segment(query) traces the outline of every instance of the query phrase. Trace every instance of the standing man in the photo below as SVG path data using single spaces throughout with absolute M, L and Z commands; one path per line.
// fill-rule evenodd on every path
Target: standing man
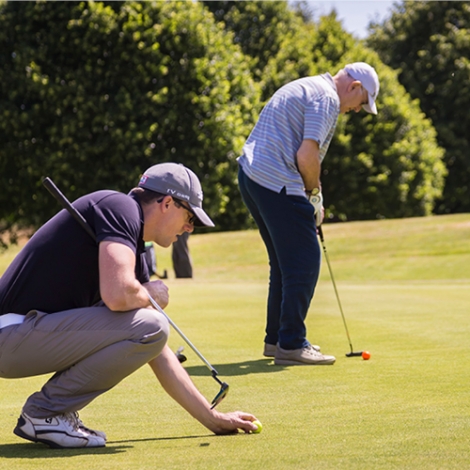
M 188 244 L 189 232 L 185 232 L 185 233 L 178 237 L 177 241 L 172 245 L 172 261 L 175 274 L 176 278 L 193 278 L 193 272 L 192 261 L 190 253 Z
M 296 80 L 280 88 L 273 96 L 263 110 L 243 149 L 243 153 L 239 160 L 239 185 L 243 199 L 259 228 L 261 236 L 266 246 L 270 264 L 270 280 L 267 307 L 267 321 L 264 352 L 265 357 L 274 357 L 277 365 L 333 364 L 336 357 L 322 354 L 319 347 L 310 344 L 306 337 L 305 320 L 319 275 L 321 256 L 316 230 L 323 220 L 323 202 L 320 177 L 321 164 L 333 136 L 339 114 L 364 109 L 371 114 L 377 114 L 375 102 L 379 89 L 379 81 L 375 70 L 366 63 L 359 62 L 348 65 L 333 77 L 328 73 Z
M 106 435 L 85 426 L 78 416 L 78 411 L 142 366 L 148 363 L 167 393 L 201 423 L 216 434 L 230 433 L 240 429 L 246 432 L 255 430 L 254 416 L 243 412 L 221 413 L 210 409 L 210 405 L 197 389 L 167 344 L 169 329 L 168 320 L 150 306 L 149 293 L 163 309 L 168 303 L 168 290 L 161 280 L 150 281 L 144 253 L 146 240 L 167 248 L 184 232 L 192 232 L 195 226 L 215 226 L 202 208 L 202 192 L 199 180 L 192 171 L 179 164 L 165 163 L 149 167 L 137 186 L 128 195 L 113 191 L 98 191 L 79 198 L 73 205 L 86 220 L 95 235 L 95 240 L 63 209 L 34 234 L 0 279 L 0 378 L 16 378 L 55 373 L 42 388 L 27 399 L 14 432 L 17 436 L 57 448 L 105 447 Z

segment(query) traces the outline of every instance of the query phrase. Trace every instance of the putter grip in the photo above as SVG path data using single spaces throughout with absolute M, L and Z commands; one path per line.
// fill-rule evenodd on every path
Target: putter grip
M 43 184 L 46 188 L 56 199 L 82 227 L 95 241 L 95 235 L 85 219 L 75 208 L 62 193 L 49 177 L 45 177 L 43 180 Z

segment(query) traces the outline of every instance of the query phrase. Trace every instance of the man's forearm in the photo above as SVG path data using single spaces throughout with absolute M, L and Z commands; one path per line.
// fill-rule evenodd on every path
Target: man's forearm
M 301 145 L 297 153 L 297 165 L 301 176 L 303 180 L 305 189 L 310 191 L 316 188 L 321 188 L 320 176 L 321 174 L 321 166 L 318 143 L 312 140 L 304 140 Z
M 197 389 L 184 368 L 180 364 L 176 356 L 167 345 L 159 356 L 148 363 L 159 381 L 167 393 L 190 414 L 202 424 L 216 433 L 213 421 L 213 413 L 210 409 L 210 405 L 203 395 Z

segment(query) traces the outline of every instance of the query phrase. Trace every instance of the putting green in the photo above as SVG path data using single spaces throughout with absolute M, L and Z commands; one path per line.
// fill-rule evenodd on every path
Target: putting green
M 212 435 L 166 396 L 148 367 L 141 369 L 81 412 L 81 417 L 87 425 L 107 432 L 109 441 L 105 449 L 56 451 L 18 439 L 11 432 L 25 398 L 40 387 L 46 376 L 12 381 L 0 379 L 0 468 L 23 469 L 213 469 L 460 469 L 469 467 L 468 444 L 470 437 L 470 395 L 467 388 L 470 359 L 468 352 L 470 297 L 470 215 L 325 225 L 325 240 L 355 351 L 369 349 L 371 360 L 344 357 L 349 347 L 328 271 L 324 266 L 307 321 L 310 341 L 320 344 L 323 352 L 337 356 L 335 366 L 281 367 L 261 355 L 267 286 L 267 261 L 257 231 L 194 235 L 189 241 L 194 263 L 195 279 L 187 280 L 168 279 L 171 299 L 167 312 L 230 385 L 230 391 L 219 411 L 242 410 L 254 413 L 263 424 L 263 433 L 221 437 Z M 205 397 L 212 398 L 218 389 L 204 364 L 185 346 L 187 361 L 184 365 Z M 159 271 L 171 268 L 169 252 L 157 249 Z M 169 342 L 174 350 L 183 343 L 174 331 Z

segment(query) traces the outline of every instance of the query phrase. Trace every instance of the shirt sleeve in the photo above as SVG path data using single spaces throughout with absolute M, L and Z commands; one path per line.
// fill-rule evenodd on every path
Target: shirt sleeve
M 140 283 L 144 283 L 149 281 L 149 272 L 145 261 L 145 257 L 143 251 L 144 244 L 142 238 L 142 216 L 137 202 L 133 199 L 121 193 L 113 193 L 105 197 L 96 203 L 94 210 L 96 237 L 98 243 L 104 241 L 110 241 L 123 244 L 127 246 L 133 251 L 136 256 L 135 274 Z
M 133 199 L 123 194 L 117 193 L 109 195 L 97 202 L 94 208 L 95 228 L 97 242 L 110 241 L 121 243 L 129 247 L 137 255 L 138 242 L 141 238 L 141 217 L 138 205 Z
M 317 141 L 320 147 L 321 148 L 333 134 L 339 112 L 337 103 L 329 97 L 328 96 L 313 100 L 310 104 L 308 104 L 305 111 L 304 134 L 303 138 Z

